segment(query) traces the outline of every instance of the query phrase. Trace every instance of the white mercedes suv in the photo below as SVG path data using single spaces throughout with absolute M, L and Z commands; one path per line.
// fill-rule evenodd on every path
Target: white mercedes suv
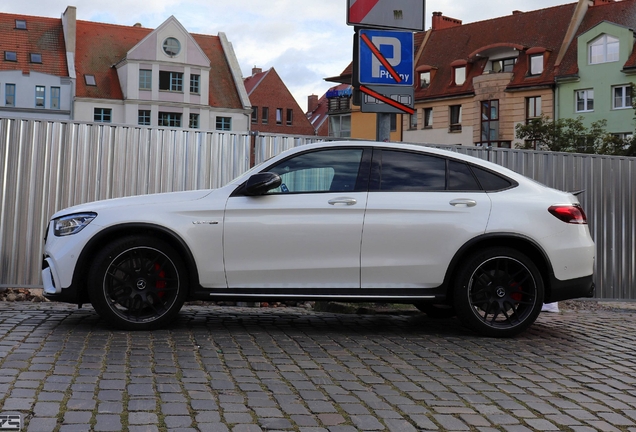
M 486 336 L 510 337 L 528 328 L 536 319 L 544 303 L 594 295 L 593 271 L 595 250 L 584 213 L 575 195 L 549 188 L 495 164 L 453 152 L 411 145 L 364 142 L 329 142 L 298 147 L 266 161 L 221 188 L 130 197 L 82 204 L 55 213 L 47 229 L 42 276 L 48 299 L 80 304 L 90 302 L 101 316 L 112 325 L 124 329 L 155 329 L 173 320 L 186 300 L 331 300 L 411 303 L 432 316 L 456 315 L 467 327 Z

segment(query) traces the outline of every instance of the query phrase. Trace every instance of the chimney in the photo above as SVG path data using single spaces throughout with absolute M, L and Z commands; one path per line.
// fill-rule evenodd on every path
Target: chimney
M 462 25 L 462 21 L 457 19 L 452 18 L 443 16 L 441 12 L 433 12 L 432 23 L 432 30 L 440 30 L 460 26 Z
M 615 0 L 593 0 L 593 6 L 597 6 L 601 5 L 608 4 L 615 2 Z
M 308 96 L 308 113 L 311 113 L 315 111 L 315 110 L 318 106 L 318 97 L 319 96 L 311 94 L 313 95 Z
M 262 73 L 262 68 L 257 68 L 255 65 L 252 69 L 252 76 L 257 74 Z

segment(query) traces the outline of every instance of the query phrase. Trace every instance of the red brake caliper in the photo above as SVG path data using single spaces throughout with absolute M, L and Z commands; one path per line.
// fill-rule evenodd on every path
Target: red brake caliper
M 155 288 L 158 290 L 164 290 L 166 287 L 166 281 L 162 279 L 165 278 L 165 272 L 158 263 L 154 263 L 154 268 L 158 273 L 158 277 L 161 278 L 161 279 L 157 279 Z M 161 298 L 165 295 L 165 292 L 161 291 L 160 291 L 156 294 Z

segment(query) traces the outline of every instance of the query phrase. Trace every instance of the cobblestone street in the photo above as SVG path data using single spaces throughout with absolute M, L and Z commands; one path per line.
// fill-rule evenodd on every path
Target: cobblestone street
M 91 309 L 51 303 L 0 303 L 0 414 L 20 414 L 24 431 L 227 431 L 246 432 L 271 430 L 315 432 L 382 431 L 568 431 L 636 431 L 636 311 L 630 310 L 568 311 L 557 314 L 542 314 L 531 329 L 519 337 L 508 340 L 481 338 L 462 328 L 457 320 L 433 320 L 423 315 L 350 315 L 308 311 L 300 308 L 254 308 L 185 306 L 177 323 L 168 329 L 149 332 L 110 331 Z

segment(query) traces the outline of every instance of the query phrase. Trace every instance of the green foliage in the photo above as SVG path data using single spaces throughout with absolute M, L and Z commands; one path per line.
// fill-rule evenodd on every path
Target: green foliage
M 605 119 L 594 122 L 589 129 L 583 123 L 583 117 L 559 119 L 555 121 L 542 114 L 541 118 L 533 119 L 527 124 L 517 124 L 516 129 L 516 138 L 524 140 L 524 144 L 518 147 L 527 149 L 534 148 L 536 142 L 536 148 L 560 152 L 570 152 L 628 156 L 636 156 L 636 138 L 623 139 L 606 132 L 607 121 Z

